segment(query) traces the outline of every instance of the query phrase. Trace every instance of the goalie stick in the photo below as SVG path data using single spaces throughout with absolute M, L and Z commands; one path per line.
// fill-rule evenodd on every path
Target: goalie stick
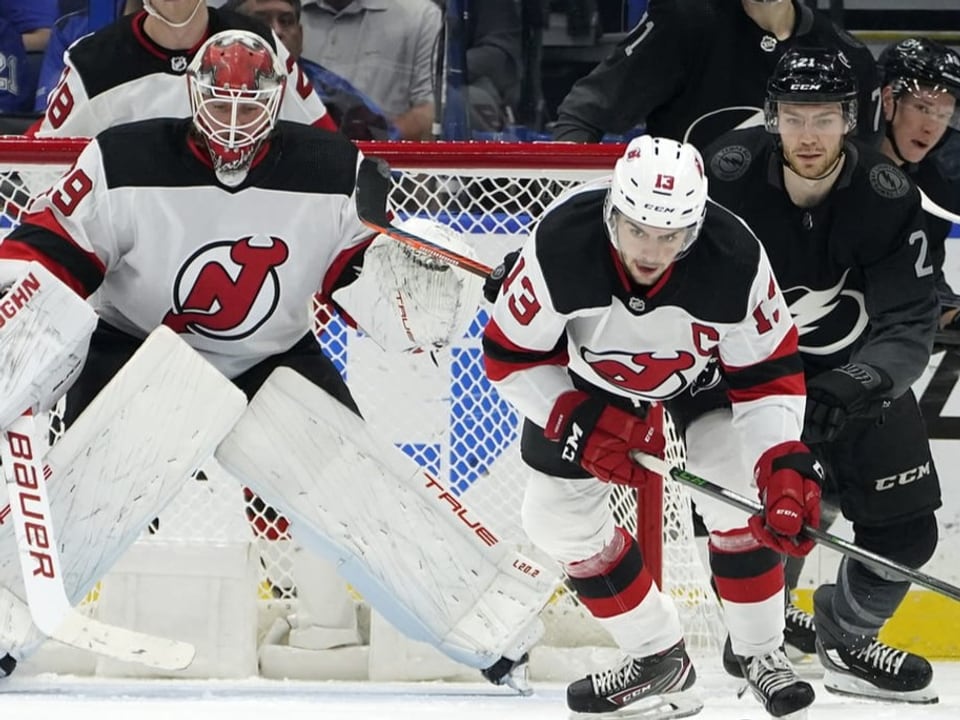
M 165 670 L 178 670 L 187 667 L 193 660 L 195 649 L 188 643 L 161 638 L 107 624 L 81 614 L 71 606 L 65 591 L 58 545 L 54 529 L 46 485 L 46 468 L 38 457 L 45 444 L 37 442 L 36 424 L 32 412 L 27 410 L 5 430 L 0 452 L 19 552 L 19 558 L 30 612 L 35 625 L 46 635 L 64 644 L 121 660 L 138 663 Z
M 808 525 L 804 525 L 802 533 L 819 544 L 858 560 L 869 566 L 887 571 L 903 579 L 917 584 L 957 601 L 960 601 L 960 588 L 934 577 L 859 547 L 853 543 Z M 749 499 L 701 477 L 682 469 L 673 467 L 664 460 L 635 450 L 632 457 L 638 464 L 664 477 L 669 477 L 682 484 L 695 489 L 732 506 L 753 514 L 763 513 L 763 507 L 760 502 Z
M 389 165 L 379 158 L 365 157 L 362 162 L 358 171 L 356 195 L 356 207 L 359 218 L 367 227 L 406 245 L 426 257 L 438 258 L 450 265 L 486 279 L 492 270 L 489 266 L 417 236 L 391 224 L 387 209 L 387 200 L 392 183 Z

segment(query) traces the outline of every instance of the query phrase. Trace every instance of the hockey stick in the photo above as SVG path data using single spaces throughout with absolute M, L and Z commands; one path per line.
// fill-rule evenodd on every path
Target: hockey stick
M 358 171 L 356 195 L 356 207 L 359 218 L 365 225 L 379 233 L 386 235 L 406 245 L 424 256 L 440 259 L 450 265 L 484 278 L 488 276 L 492 269 L 484 264 L 412 234 L 392 225 L 388 216 L 387 201 L 392 182 L 389 165 L 383 160 L 368 157 L 363 160 Z
M 939 579 L 926 574 L 859 547 L 853 543 L 805 524 L 802 533 L 819 544 L 856 559 L 876 569 L 882 570 L 927 588 L 954 600 L 960 601 L 960 589 Z M 673 467 L 662 459 L 635 451 L 632 457 L 638 464 L 664 477 L 669 477 L 682 484 L 696 489 L 712 497 L 735 507 L 753 514 L 763 513 L 763 506 L 757 501 L 753 501 L 712 482 L 687 471 Z
M 37 434 L 33 414 L 28 409 L 5 430 L 0 450 L 28 604 L 33 621 L 44 634 L 62 643 L 109 657 L 167 670 L 182 670 L 192 662 L 196 650 L 188 643 L 161 638 L 110 625 L 82 615 L 71 606 L 65 591 L 59 550 L 53 524 L 46 484 L 48 471 L 36 452 L 45 445 L 36 441 Z
M 922 209 L 929 213 L 955 224 L 960 224 L 960 215 L 953 213 L 934 202 L 934 201 L 920 189 L 921 203 Z

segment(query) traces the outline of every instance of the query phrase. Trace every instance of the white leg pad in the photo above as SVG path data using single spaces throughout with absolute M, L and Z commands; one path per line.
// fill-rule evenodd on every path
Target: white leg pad
M 58 533 L 65 590 L 71 603 L 79 602 L 188 480 L 191 472 L 205 460 L 243 412 L 247 400 L 242 392 L 168 328 L 161 328 L 153 333 L 44 458 L 48 472 L 52 522 Z M 13 528 L 0 522 L 0 584 L 21 600 L 25 596 Z M 30 649 L 43 638 L 35 629 L 18 637 L 0 639 L 1 649 Z M 6 504 L 6 487 L 0 500 L 0 507 Z
M 291 521 L 290 534 L 305 547 L 329 558 L 366 601 L 409 637 L 429 643 L 457 661 L 476 668 L 486 668 L 514 649 L 521 636 L 527 638 L 560 578 L 559 570 L 529 559 L 491 533 L 481 520 L 413 461 L 394 448 L 373 438 L 365 423 L 336 400 L 292 370 L 279 367 L 259 390 L 243 417 L 216 451 L 217 460 Z

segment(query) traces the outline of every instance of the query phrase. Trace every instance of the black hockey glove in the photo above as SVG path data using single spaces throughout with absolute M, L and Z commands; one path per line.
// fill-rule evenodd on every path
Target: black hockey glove
M 495 302 L 499 294 L 501 287 L 506 276 L 514 267 L 520 254 L 520 250 L 515 250 L 506 254 L 502 262 L 492 270 L 490 274 L 484 279 L 483 290 L 483 294 L 486 300 L 491 303 Z
M 805 420 L 803 440 L 808 443 L 828 442 L 834 439 L 849 419 L 856 417 L 878 417 L 890 403 L 890 399 L 886 394 L 892 387 L 892 381 L 884 371 L 865 364 L 851 363 L 823 373 L 808 382 Z

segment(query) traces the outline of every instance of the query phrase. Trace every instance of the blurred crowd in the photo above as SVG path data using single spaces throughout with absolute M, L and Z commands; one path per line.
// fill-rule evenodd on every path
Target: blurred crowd
M 609 38 L 621 38 L 645 16 L 646 0 L 277 0 L 208 0 L 207 6 L 256 18 L 272 28 L 311 83 L 341 131 L 353 139 L 470 139 L 547 140 L 561 136 L 554 127 L 570 89 L 609 53 L 617 52 Z M 64 53 L 76 40 L 121 16 L 144 12 L 142 0 L 0 0 L 0 133 L 24 133 L 43 112 L 65 68 Z M 950 175 L 960 175 L 960 143 L 955 132 L 938 154 Z M 635 128 L 603 133 L 604 141 L 623 141 L 643 132 L 642 118 Z M 544 48 L 556 50 L 545 63 Z

